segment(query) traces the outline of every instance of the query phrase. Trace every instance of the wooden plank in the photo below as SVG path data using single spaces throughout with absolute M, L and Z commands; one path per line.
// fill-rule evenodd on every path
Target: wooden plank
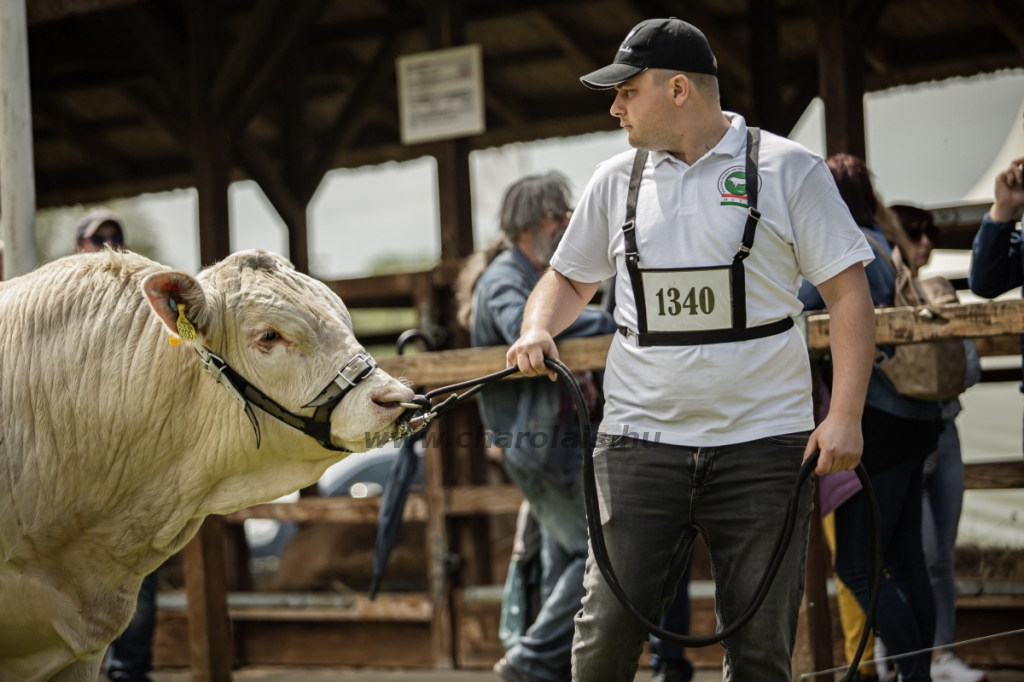
M 401 376 L 411 380 L 415 385 L 441 386 L 475 378 L 504 369 L 507 347 L 460 349 L 380 359 L 377 364 L 392 376 Z M 560 359 L 573 371 L 603 369 L 612 335 L 577 339 L 569 339 L 557 343 Z
M 1008 335 L 1006 336 L 980 337 L 974 339 L 975 346 L 980 357 L 1016 356 L 1021 355 L 1021 340 L 1019 335 Z
M 524 497 L 515 485 L 493 486 L 484 485 L 482 486 L 453 486 L 445 489 L 445 496 L 447 512 L 449 516 L 462 516 L 480 514 L 517 514 Z
M 255 64 L 258 56 L 263 56 L 269 43 L 267 36 L 275 27 L 274 20 L 281 7 L 285 4 L 283 0 L 258 0 L 240 28 L 238 37 L 224 61 L 211 88 L 212 109 L 218 117 L 224 111 L 226 102 L 232 101 L 230 97 L 237 97 L 256 69 Z
M 436 268 L 430 271 L 399 273 L 329 281 L 324 282 L 343 300 L 348 308 L 374 307 L 396 299 L 408 299 L 411 305 L 425 282 L 425 275 L 435 288 L 448 288 L 454 282 L 462 265 L 460 261 L 439 264 Z
M 188 648 L 194 682 L 230 682 L 233 657 L 231 629 L 227 611 L 223 521 L 219 516 L 208 516 L 202 524 L 198 532 L 184 547 L 184 563 L 186 590 L 188 597 Z
M 970 489 L 1013 489 L 1024 488 L 1024 461 L 1013 461 L 1009 462 L 989 463 L 965 463 L 965 488 Z
M 314 498 L 303 498 L 293 503 L 270 503 L 257 505 L 223 516 L 225 522 L 231 524 L 240 524 L 249 519 L 270 519 L 285 522 L 310 523 L 376 523 L 379 511 L 381 498 L 356 498 L 344 497 Z M 407 522 L 422 522 L 427 520 L 427 506 L 425 497 L 420 494 L 411 494 L 408 499 L 402 519 Z
M 876 309 L 876 343 L 881 346 L 956 338 L 970 338 L 1000 336 L 1024 333 L 1024 300 L 1011 300 L 962 305 L 907 307 Z M 808 318 L 807 346 L 812 350 L 825 350 L 829 348 L 828 337 L 828 315 L 815 315 Z M 932 320 L 921 314 L 926 308 L 936 314 Z
M 319 621 L 342 622 L 408 622 L 429 623 L 432 616 L 432 604 L 425 594 L 390 594 L 384 593 L 379 595 L 371 602 L 366 594 L 354 594 L 352 604 L 349 608 L 310 607 L 304 608 L 256 607 L 242 608 L 231 608 L 230 613 L 233 621 Z

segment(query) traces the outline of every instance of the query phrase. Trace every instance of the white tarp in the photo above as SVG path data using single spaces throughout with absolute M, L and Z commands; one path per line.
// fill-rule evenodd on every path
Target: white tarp
M 1022 101 L 1005 141 L 990 167 L 982 175 L 975 184 L 963 197 L 964 203 L 978 203 L 992 201 L 994 197 L 994 180 L 997 174 L 1008 168 L 1012 160 L 1024 156 L 1024 101 Z

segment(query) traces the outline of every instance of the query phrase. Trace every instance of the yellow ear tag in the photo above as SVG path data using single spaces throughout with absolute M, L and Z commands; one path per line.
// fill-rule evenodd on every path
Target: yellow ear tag
M 178 314 L 178 318 L 176 324 L 179 336 L 181 340 L 192 341 L 197 341 L 197 336 L 195 328 L 185 315 L 185 311 L 186 305 L 179 303 L 177 304 Z
M 169 342 L 170 346 L 174 347 L 175 346 L 180 346 L 181 342 L 180 338 L 171 334 L 169 337 Z

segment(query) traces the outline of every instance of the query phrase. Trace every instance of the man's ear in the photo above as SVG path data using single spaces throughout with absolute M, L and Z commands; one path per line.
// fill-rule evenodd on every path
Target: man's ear
M 175 271 L 166 271 L 149 275 L 142 281 L 141 286 L 153 310 L 170 332 L 178 334 L 177 322 L 181 305 L 185 306 L 184 314 L 200 335 L 207 333 L 210 321 L 210 310 L 205 293 L 198 281 L 189 274 Z

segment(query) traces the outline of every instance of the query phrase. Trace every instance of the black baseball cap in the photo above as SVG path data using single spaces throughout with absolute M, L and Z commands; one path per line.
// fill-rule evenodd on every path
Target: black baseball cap
M 717 75 L 717 61 L 704 34 L 694 26 L 682 20 L 673 17 L 666 19 L 652 19 L 641 22 L 629 32 L 617 52 L 612 64 L 584 76 L 580 80 L 587 87 L 597 90 L 612 88 L 649 68 L 659 68 L 713 75 Z

